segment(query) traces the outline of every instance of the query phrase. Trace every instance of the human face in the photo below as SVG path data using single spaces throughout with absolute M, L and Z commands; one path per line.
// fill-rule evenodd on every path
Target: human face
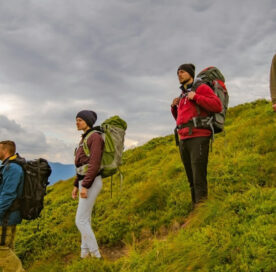
M 3 144 L 0 144 L 0 160 L 2 161 L 6 159 L 7 157 L 7 151 Z
M 190 83 L 191 80 L 191 83 L 193 79 L 189 73 L 183 70 L 179 70 L 177 74 L 178 76 L 179 82 L 182 84 Z
M 76 117 L 76 125 L 78 130 L 83 130 L 84 132 L 88 130 L 89 129 L 91 128 L 87 125 L 87 124 L 83 119 L 78 117 L 77 119 Z

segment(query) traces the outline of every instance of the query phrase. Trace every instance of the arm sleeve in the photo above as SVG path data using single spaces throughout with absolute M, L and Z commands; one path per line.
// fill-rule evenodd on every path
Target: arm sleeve
M 211 88 L 205 84 L 203 84 L 199 86 L 196 93 L 194 97 L 194 101 L 200 106 L 206 110 L 210 112 L 221 112 L 222 110 L 222 105 L 220 100 L 215 94 Z
M 177 119 L 177 106 L 173 106 L 175 107 L 171 107 L 171 112 L 175 120 Z
M 101 164 L 101 161 L 103 149 L 103 145 L 104 143 L 102 138 L 100 134 L 96 133 L 93 133 L 89 138 L 87 142 L 87 144 L 90 150 L 90 156 L 88 165 L 88 169 L 86 174 L 85 177 L 82 182 L 82 186 L 86 188 L 90 188 L 96 177 L 99 173 Z
M 20 183 L 23 178 L 23 172 L 22 168 L 18 165 L 14 164 L 8 164 L 3 171 L 3 186 L 2 190 L 0 194 L 0 219 L 3 219 L 3 217 L 8 209 L 12 204 L 13 202 L 17 197 L 17 189 Z
M 270 72 L 270 88 L 272 103 L 275 104 L 276 104 L 276 54 L 275 54 L 272 61 Z
M 75 177 L 73 185 L 76 187 L 79 187 L 79 179 L 77 175 L 75 176 L 77 177 Z

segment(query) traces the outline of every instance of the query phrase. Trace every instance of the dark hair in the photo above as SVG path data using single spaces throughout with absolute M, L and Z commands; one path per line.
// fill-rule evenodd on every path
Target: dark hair
M 14 155 L 16 151 L 16 146 L 15 142 L 8 140 L 4 140 L 6 141 L 1 141 L 0 144 L 4 146 L 8 151 L 10 155 Z

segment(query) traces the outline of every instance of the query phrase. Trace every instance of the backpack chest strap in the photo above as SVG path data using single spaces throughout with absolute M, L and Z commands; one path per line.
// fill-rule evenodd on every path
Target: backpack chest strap
M 88 139 L 92 134 L 97 133 L 102 134 L 102 132 L 97 130 L 93 130 L 91 131 L 87 134 L 83 140 L 79 145 L 80 148 L 82 146 L 84 152 L 87 157 L 91 156 L 90 155 L 90 151 L 88 145 Z

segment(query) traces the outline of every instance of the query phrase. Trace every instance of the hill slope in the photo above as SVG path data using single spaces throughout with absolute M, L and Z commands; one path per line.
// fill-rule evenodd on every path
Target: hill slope
M 272 271 L 276 269 L 275 258 L 275 245 L 273 223 L 275 217 L 276 143 L 276 116 L 271 111 L 271 103 L 262 100 L 234 107 L 230 109 L 227 116 L 226 135 L 217 135 L 210 156 L 208 177 L 209 183 L 209 199 L 202 205 L 191 212 L 190 195 L 188 184 L 173 137 L 169 136 L 154 139 L 142 146 L 125 152 L 123 162 L 124 181 L 121 189 L 120 180 L 116 175 L 113 190 L 113 198 L 110 197 L 110 180 L 104 180 L 104 187 L 98 198 L 93 216 L 93 227 L 105 259 L 101 261 L 92 259 L 80 260 L 79 255 L 80 237 L 74 222 L 77 203 L 71 199 L 72 179 L 52 185 L 46 199 L 42 219 L 30 222 L 24 222 L 17 232 L 16 250 L 28 271 L 110 271 L 145 271 L 149 272 L 206 271 Z M 117 256 L 126 254 L 125 257 L 115 260 Z M 179 227 L 186 222 L 185 229 Z

